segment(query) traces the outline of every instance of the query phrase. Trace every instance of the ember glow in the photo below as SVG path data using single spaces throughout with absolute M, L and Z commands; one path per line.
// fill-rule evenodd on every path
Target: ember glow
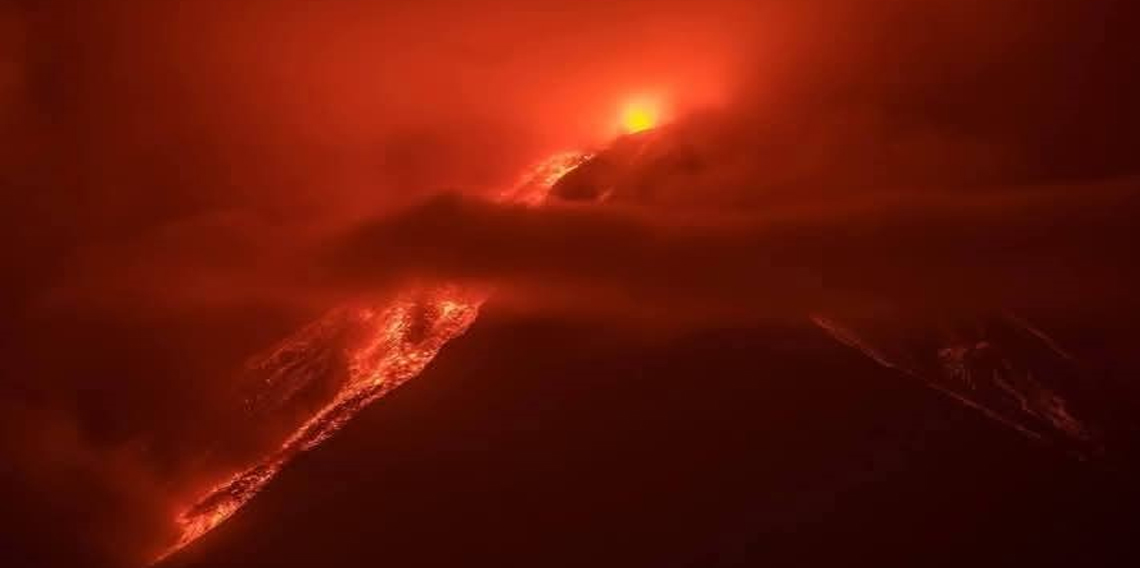
M 178 540 L 156 558 L 157 563 L 194 542 L 223 523 L 261 491 L 294 456 L 315 448 L 333 435 L 362 409 L 422 372 L 444 346 L 469 328 L 489 294 L 488 290 L 445 284 L 414 288 L 400 294 L 386 306 L 341 307 L 287 339 L 254 364 L 266 378 L 247 402 L 252 410 L 273 412 L 273 402 L 289 397 L 307 383 L 321 379 L 322 372 L 306 366 L 308 355 L 333 333 L 351 337 L 346 350 L 347 376 L 336 395 L 302 424 L 275 451 L 203 492 L 176 520 Z M 555 183 L 589 157 L 582 153 L 566 152 L 555 155 L 531 168 L 516 185 L 498 197 L 505 202 L 538 206 Z

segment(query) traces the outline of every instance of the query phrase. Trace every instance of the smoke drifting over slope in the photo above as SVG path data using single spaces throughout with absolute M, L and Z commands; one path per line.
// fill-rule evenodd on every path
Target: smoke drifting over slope
M 665 320 L 703 315 L 730 321 L 797 318 L 812 310 L 828 308 L 868 316 L 891 304 L 903 314 L 978 313 L 1003 307 L 1064 312 L 1087 316 L 1135 308 L 1131 292 L 1138 279 L 1128 260 L 1130 243 L 1140 236 L 1133 221 L 1140 196 L 1140 185 L 1132 179 L 1109 185 L 1058 186 L 1031 190 L 988 189 L 984 194 L 871 195 L 845 204 L 843 199 L 749 216 L 683 214 L 657 210 L 597 210 L 591 207 L 532 210 L 445 198 L 357 230 L 335 253 L 334 272 L 360 290 L 376 289 L 403 275 L 497 282 L 531 298 L 562 302 L 567 313 L 650 310 Z
M 237 433 L 231 379 L 245 359 L 346 297 L 385 294 L 405 280 L 454 277 L 499 283 L 501 303 L 531 313 L 691 330 L 718 323 L 790 318 L 822 305 L 872 316 L 884 295 L 924 313 L 951 305 L 1010 304 L 1077 321 L 1133 314 L 1136 275 L 1125 250 L 1135 240 L 1137 113 L 1136 57 L 1129 49 L 1134 9 L 1129 2 L 905 1 L 727 2 L 439 2 L 391 5 L 363 2 L 237 2 L 170 6 L 138 1 L 17 2 L 0 9 L 0 150 L 6 310 L 3 451 L 15 467 L 5 472 L 9 548 L 48 564 L 133 563 L 161 544 L 174 501 L 203 483 L 202 474 L 263 448 L 272 432 Z M 637 188 L 638 201 L 535 211 L 484 203 L 526 165 L 554 150 L 603 146 L 616 132 L 618 113 L 628 98 L 648 95 L 666 101 L 676 123 L 666 131 L 675 147 L 622 182 Z M 240 438 L 230 450 L 213 447 L 224 437 Z

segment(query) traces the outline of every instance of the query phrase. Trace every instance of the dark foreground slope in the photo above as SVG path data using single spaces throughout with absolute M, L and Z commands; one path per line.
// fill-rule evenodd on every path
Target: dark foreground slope
M 672 339 L 633 339 L 593 328 L 515 320 L 490 313 L 421 376 L 361 414 L 336 440 L 297 460 L 263 496 L 178 561 L 184 566 L 613 566 L 630 567 L 796 565 L 1134 565 L 1136 553 L 1129 544 L 1134 497 L 1123 476 L 1070 460 L 1000 427 L 840 345 L 816 329 L 740 329 Z

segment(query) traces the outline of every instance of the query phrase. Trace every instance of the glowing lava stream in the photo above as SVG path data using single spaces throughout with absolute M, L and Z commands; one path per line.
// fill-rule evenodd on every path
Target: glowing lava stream
M 272 389 L 289 380 L 291 369 L 290 355 L 304 355 L 314 342 L 323 341 L 325 330 L 359 330 L 359 339 L 350 343 L 344 354 L 348 364 L 347 377 L 331 400 L 310 417 L 272 453 L 207 490 L 176 518 L 179 538 L 155 559 L 155 564 L 184 548 L 224 522 L 251 499 L 296 455 L 314 448 L 330 437 L 363 408 L 421 372 L 446 343 L 465 332 L 474 321 L 488 294 L 487 290 L 444 284 L 407 290 L 387 305 L 354 309 L 341 307 L 283 341 L 261 364 L 267 372 L 264 389 Z M 590 157 L 580 153 L 562 153 L 551 157 L 534 167 L 512 188 L 498 197 L 501 202 L 535 206 L 542 204 L 554 183 Z M 286 383 L 285 389 L 296 390 Z

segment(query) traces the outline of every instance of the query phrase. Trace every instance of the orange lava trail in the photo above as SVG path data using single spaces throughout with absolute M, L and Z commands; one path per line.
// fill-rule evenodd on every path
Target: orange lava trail
M 294 457 L 317 446 L 334 434 L 362 409 L 421 372 L 450 340 L 463 334 L 475 320 L 488 292 L 474 287 L 443 284 L 407 290 L 387 305 L 354 309 L 341 307 L 282 342 L 261 364 L 269 366 L 265 389 L 274 387 L 273 377 L 287 374 L 286 366 L 296 364 L 280 354 L 304 353 L 311 343 L 328 340 L 322 333 L 330 329 L 359 329 L 362 339 L 352 342 L 343 355 L 348 365 L 346 378 L 330 401 L 314 413 L 272 453 L 208 489 L 176 518 L 179 537 L 155 559 L 157 563 L 186 547 L 224 522 L 255 496 Z M 513 187 L 499 196 L 501 202 L 532 206 L 541 204 L 554 184 L 589 157 L 580 153 L 561 153 L 549 158 L 533 168 Z

